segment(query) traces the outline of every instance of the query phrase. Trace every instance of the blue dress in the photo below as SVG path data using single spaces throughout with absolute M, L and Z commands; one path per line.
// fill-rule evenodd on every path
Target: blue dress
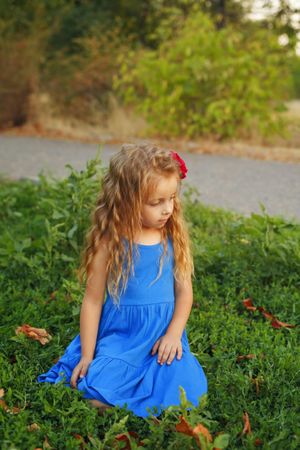
M 164 335 L 173 316 L 175 304 L 173 271 L 174 263 L 173 245 L 169 237 L 167 255 L 165 255 L 161 276 L 150 286 L 151 282 L 157 277 L 159 265 L 159 257 L 164 248 L 162 243 L 149 245 L 137 244 L 138 253 L 133 253 L 135 275 L 130 274 L 125 292 L 120 297 L 120 307 L 115 306 L 107 290 L 105 303 L 103 304 L 96 342 L 94 357 L 85 376 L 77 380 L 77 388 L 84 392 L 83 398 L 97 399 L 109 405 L 126 406 L 139 417 L 147 417 L 149 413 L 146 408 L 150 408 L 153 415 L 158 416 L 166 406 L 180 404 L 180 385 L 184 388 L 188 400 L 197 407 L 201 396 L 207 392 L 207 380 L 204 372 L 196 357 L 190 351 L 186 330 L 182 334 L 182 356 L 179 361 L 176 354 L 170 365 L 157 363 L 158 351 L 152 356 L 151 351 L 158 338 Z M 79 363 L 81 356 L 80 334 L 78 334 L 67 347 L 62 357 L 45 373 L 38 376 L 37 382 L 57 383 L 62 380 L 66 386 L 70 386 L 70 380 L 74 367 Z

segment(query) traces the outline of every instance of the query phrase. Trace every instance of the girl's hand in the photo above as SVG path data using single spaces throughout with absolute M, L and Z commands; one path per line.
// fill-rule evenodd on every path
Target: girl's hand
M 70 384 L 73 388 L 76 388 L 77 386 L 77 380 L 79 376 L 82 377 L 86 375 L 88 368 L 93 359 L 82 357 L 79 362 L 75 367 L 72 373 Z
M 177 351 L 177 359 L 180 360 L 182 356 L 182 344 L 180 338 L 169 334 L 165 334 L 157 340 L 152 349 L 151 355 L 154 355 L 158 348 L 158 363 L 163 364 L 166 360 L 168 365 L 172 363 Z

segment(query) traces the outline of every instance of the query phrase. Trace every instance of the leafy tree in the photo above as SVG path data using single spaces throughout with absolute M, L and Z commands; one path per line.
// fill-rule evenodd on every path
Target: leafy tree
M 261 25 L 264 27 L 267 27 L 273 30 L 279 36 L 285 35 L 287 38 L 286 48 L 290 51 L 295 52 L 296 47 L 299 40 L 298 35 L 300 31 L 300 21 L 299 17 L 300 11 L 300 2 L 297 7 L 289 0 L 279 0 L 279 4 L 277 9 L 272 13 L 268 12 L 268 10 L 272 5 L 272 1 L 266 0 L 263 6 L 267 12 L 266 18 L 261 21 Z
M 138 54 L 133 54 L 133 59 L 124 58 L 122 73 L 116 80 L 116 88 L 125 101 L 132 104 L 143 113 L 152 125 L 152 132 L 167 136 L 182 135 L 192 136 L 203 135 L 215 135 L 221 138 L 251 133 L 255 124 L 263 135 L 279 131 L 283 125 L 275 110 L 283 108 L 282 101 L 290 90 L 290 80 L 285 53 L 271 31 L 259 29 L 250 35 L 246 33 L 228 26 L 217 31 L 211 19 L 200 11 L 187 19 L 183 28 L 176 37 L 161 44 L 157 51 L 142 51 Z

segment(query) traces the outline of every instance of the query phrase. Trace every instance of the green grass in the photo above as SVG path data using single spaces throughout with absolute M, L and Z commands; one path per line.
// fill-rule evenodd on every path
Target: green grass
M 37 375 L 46 371 L 79 331 L 79 315 L 83 292 L 75 277 L 83 238 L 96 197 L 98 185 L 103 173 L 99 160 L 89 161 L 85 171 L 77 172 L 70 166 L 70 175 L 61 181 L 40 175 L 38 184 L 26 179 L 18 182 L 2 180 L 0 184 L 0 315 L 0 387 L 5 390 L 3 399 L 9 407 L 20 407 L 20 412 L 12 414 L 0 407 L 0 441 L 3 449 L 32 449 L 36 448 L 71 449 L 81 448 L 94 449 L 124 448 L 125 442 L 114 439 L 119 433 L 136 432 L 143 445 L 131 435 L 131 448 L 193 449 L 198 447 L 195 438 L 176 432 L 175 425 L 182 413 L 193 427 L 199 423 L 207 427 L 214 438 L 223 432 L 223 448 L 238 449 L 295 449 L 300 447 L 299 414 L 300 358 L 297 327 L 275 329 L 259 310 L 249 311 L 243 306 L 243 300 L 250 297 L 254 305 L 263 307 L 281 321 L 291 324 L 299 324 L 300 286 L 300 224 L 286 221 L 282 217 L 269 217 L 262 207 L 262 214 L 253 214 L 249 218 L 217 208 L 210 208 L 202 204 L 192 188 L 185 194 L 184 206 L 193 242 L 195 267 L 194 304 L 187 326 L 190 347 L 203 367 L 208 379 L 208 394 L 198 406 L 189 411 L 185 411 L 186 401 L 182 391 L 182 406 L 168 408 L 159 418 L 159 427 L 151 418 L 141 419 L 125 408 L 114 407 L 101 416 L 83 400 L 82 393 L 59 384 L 53 385 L 35 382 Z M 54 338 L 45 345 L 15 333 L 15 329 L 24 323 L 47 330 Z M 249 414 L 252 434 L 242 434 L 244 410 Z M 237 361 L 237 356 L 251 354 L 256 357 Z M 39 430 L 29 432 L 28 425 L 38 424 Z

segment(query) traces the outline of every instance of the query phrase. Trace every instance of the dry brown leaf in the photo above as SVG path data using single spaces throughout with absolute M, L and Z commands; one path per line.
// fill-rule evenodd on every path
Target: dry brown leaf
M 30 432 L 35 431 L 40 429 L 40 427 L 37 423 L 33 423 L 27 426 L 27 430 Z
M 52 447 L 49 442 L 48 439 L 48 438 L 46 435 L 44 440 L 43 447 L 44 448 L 48 448 L 52 449 Z
M 246 298 L 248 299 L 243 300 L 243 303 L 245 307 L 249 310 L 251 310 L 255 311 L 257 309 L 254 305 L 253 307 L 252 300 L 251 298 Z
M 244 427 L 242 431 L 242 434 L 252 434 L 250 422 L 249 416 L 247 412 L 245 410 L 243 414 Z
M 83 437 L 80 435 L 75 433 L 72 435 L 76 438 L 75 439 L 82 441 L 84 441 Z
M 238 356 L 236 360 L 237 362 L 244 359 L 249 359 L 254 358 L 257 356 L 254 354 L 249 354 L 245 355 L 242 355 Z
M 75 438 L 76 439 L 80 441 L 80 449 L 84 449 L 86 447 L 86 443 L 84 439 L 81 435 L 74 433 L 73 435 Z
M 11 413 L 14 414 L 18 414 L 21 410 L 21 408 L 14 406 L 13 406 L 11 410 Z
M 47 304 L 51 303 L 52 302 L 56 299 L 56 296 L 58 292 L 58 290 L 54 290 L 51 294 L 50 292 L 49 298 L 44 302 Z
M 58 291 L 59 290 L 57 290 L 53 291 L 50 295 L 50 298 L 53 299 L 55 298 Z
M 203 425 L 199 423 L 193 428 L 186 420 L 183 416 L 179 416 L 180 422 L 176 424 L 176 431 L 192 436 L 196 439 L 197 444 L 201 449 L 201 442 L 200 444 L 199 434 L 201 434 L 205 437 L 206 441 L 212 442 L 212 437 L 207 428 L 203 426 Z M 217 450 L 219 449 L 214 449 Z
M 5 392 L 3 388 L 0 388 L 0 398 L 4 397 L 4 394 Z
M 195 434 L 197 434 L 201 433 L 208 441 L 212 442 L 212 437 L 207 428 L 203 426 L 203 425 L 199 423 L 194 427 L 193 432 Z
M 251 382 L 255 384 L 256 389 L 256 393 L 258 396 L 259 392 L 259 385 L 261 381 L 261 377 L 259 377 L 253 378 L 252 376 L 251 381 Z
M 275 328 L 282 328 L 280 327 L 293 328 L 297 325 L 293 325 L 279 321 L 274 315 L 268 312 L 262 307 L 261 306 L 257 307 L 253 306 L 251 297 L 246 299 L 242 301 L 244 305 L 247 309 L 252 311 L 259 310 L 267 319 L 271 320 L 271 325 Z
M 22 333 L 32 339 L 37 340 L 43 345 L 44 345 L 49 342 L 52 338 L 52 337 L 45 329 L 32 327 L 32 326 L 28 324 L 24 324 L 21 326 L 17 327 L 16 331 L 15 329 L 16 334 Z
M 183 416 L 179 416 L 180 422 L 176 424 L 176 431 L 189 435 L 193 436 L 193 429 L 189 423 L 186 420 Z
M 5 400 L 1 399 L 0 400 L 0 407 L 4 409 L 7 413 L 14 414 L 18 414 L 21 410 L 20 408 L 16 407 L 15 406 L 10 409 L 6 403 Z
M 123 433 L 116 435 L 115 438 L 118 441 L 124 441 L 126 444 L 124 448 L 123 446 L 123 450 L 131 450 L 131 445 L 129 439 L 127 435 Z M 138 445 L 144 446 L 142 445 L 144 445 L 143 441 L 141 441 L 140 442 L 138 433 L 137 433 L 133 431 L 128 431 L 131 437 L 132 435 L 137 441 L 138 439 Z
M 0 400 L 0 407 L 4 409 L 6 411 L 9 409 L 7 404 L 6 404 L 5 400 L 1 399 Z

